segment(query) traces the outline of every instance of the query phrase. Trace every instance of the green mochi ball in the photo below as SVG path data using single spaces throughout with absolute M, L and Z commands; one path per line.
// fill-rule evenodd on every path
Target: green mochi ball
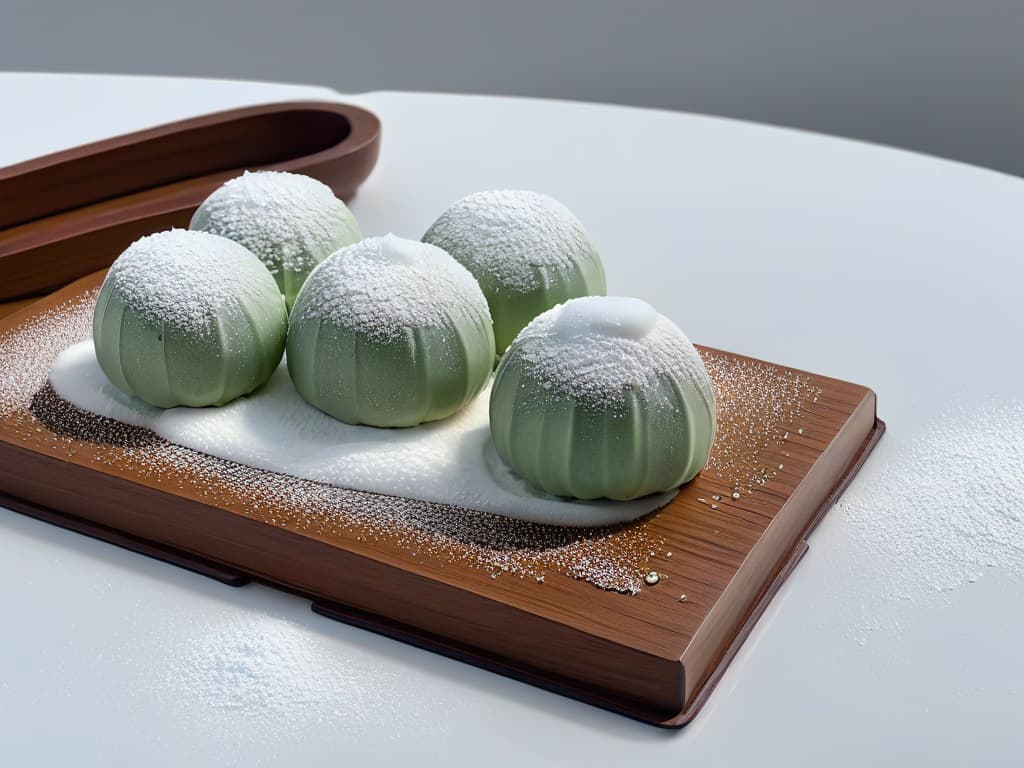
M 345 203 L 337 198 L 329 187 L 317 180 L 300 174 L 270 171 L 247 172 L 227 182 L 211 194 L 198 208 L 191 219 L 190 228 L 223 236 L 240 243 L 259 257 L 274 277 L 290 309 L 300 288 L 313 268 L 332 252 L 363 239 L 357 222 Z
M 112 265 L 102 285 L 94 311 L 93 336 L 98 362 L 109 379 L 120 389 L 158 407 L 220 405 L 255 390 L 266 381 L 278 365 L 284 351 L 287 328 L 287 310 L 273 277 L 256 256 L 235 242 L 207 233 L 176 229 L 141 238 L 126 249 Z
M 676 326 L 647 303 L 637 299 L 613 297 L 588 297 L 571 300 L 538 316 L 517 337 L 498 366 L 490 397 L 490 429 L 497 454 L 516 472 L 535 487 L 558 496 L 592 499 L 602 497 L 625 500 L 672 489 L 690 480 L 706 465 L 715 436 L 716 412 L 713 386 L 697 350 Z
M 524 326 L 540 313 L 571 298 L 606 294 L 606 283 L 604 269 L 596 248 L 575 216 L 563 205 L 547 195 L 524 190 L 501 190 L 476 193 L 454 203 L 434 223 L 423 236 L 423 241 L 437 245 L 448 252 L 474 275 L 487 298 L 494 323 L 497 351 L 501 355 Z
M 287 365 L 297 391 L 309 403 L 343 422 L 381 427 L 405 427 L 448 417 L 476 396 L 489 378 L 495 354 L 493 330 L 486 300 L 472 275 L 440 248 L 390 235 L 378 238 L 370 238 L 334 253 L 312 272 L 300 292 L 291 313 L 287 349 Z

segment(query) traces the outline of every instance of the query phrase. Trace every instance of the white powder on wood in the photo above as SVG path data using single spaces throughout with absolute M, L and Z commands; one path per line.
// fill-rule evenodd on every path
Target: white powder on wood
M 61 303 L 46 311 L 36 315 L 0 336 L 0 417 L 5 418 L 28 408 L 35 393 L 46 380 L 49 369 L 57 353 L 90 336 L 97 289 Z
M 735 493 L 747 494 L 771 481 L 780 457 L 785 458 L 788 440 L 803 434 L 805 406 L 814 403 L 822 391 L 807 375 L 761 361 L 705 350 L 701 356 L 714 384 L 718 417 L 715 443 L 705 470 L 728 482 Z

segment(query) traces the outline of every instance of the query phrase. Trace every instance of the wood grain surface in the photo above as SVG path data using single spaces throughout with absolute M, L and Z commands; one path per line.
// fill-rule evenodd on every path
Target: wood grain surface
M 82 146 L 0 169 L 0 301 L 43 294 L 111 263 L 136 238 L 174 226 L 187 227 L 194 209 L 219 185 L 248 169 L 270 169 L 303 173 L 323 180 L 343 199 L 349 199 L 375 166 L 379 150 L 381 124 L 374 114 L 355 106 L 326 102 L 289 102 L 237 109 L 184 120 Z
M 319 611 L 655 724 L 678 727 L 692 718 L 774 592 L 806 548 L 805 537 L 867 455 L 883 429 L 875 415 L 875 395 L 865 387 L 817 375 L 799 373 L 815 387 L 815 397 L 801 404 L 801 433 L 764 452 L 763 461 L 783 465 L 752 492 L 732 498 L 733 483 L 705 470 L 666 507 L 637 523 L 665 542 L 645 566 L 661 575 L 658 583 L 632 595 L 606 591 L 563 574 L 551 574 L 541 583 L 529 579 L 492 577 L 489 572 L 416 555 L 388 538 L 362 538 L 316 527 L 281 526 L 282 511 L 252 508 L 244 488 L 192 476 L 179 466 L 166 466 L 157 476 L 141 474 L 125 461 L 127 448 L 66 438 L 21 413 L 0 421 L 0 488 L 18 509 L 59 523 L 61 516 L 100 537 L 105 530 L 148 546 L 216 565 L 222 572 L 271 584 L 308 597 Z M 88 277 L 0 322 L 0 337 L 49 309 L 97 287 L 103 275 Z M 739 363 L 747 359 L 701 348 Z M 706 501 L 718 497 L 713 509 Z
M 0 302 L 0 320 L 22 309 L 38 299 L 38 297 L 31 297 L 24 299 L 16 300 L 5 302 Z

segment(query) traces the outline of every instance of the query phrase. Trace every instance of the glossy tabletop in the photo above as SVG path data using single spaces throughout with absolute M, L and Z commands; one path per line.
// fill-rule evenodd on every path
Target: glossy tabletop
M 1024 754 L 1024 363 L 1024 180 L 939 159 L 850 141 L 704 116 L 566 102 L 383 92 L 347 97 L 319 88 L 202 80 L 0 74 L 0 165 L 151 125 L 219 109 L 293 98 L 334 98 L 368 106 L 383 118 L 381 163 L 352 204 L 364 232 L 418 237 L 448 203 L 475 190 L 509 187 L 542 190 L 562 200 L 582 219 L 603 253 L 611 292 L 642 297 L 673 318 L 695 341 L 872 386 L 889 431 L 845 496 L 814 533 L 807 556 L 772 604 L 697 720 L 681 732 L 661 731 L 315 615 L 304 601 L 256 585 L 237 589 L 6 511 L 0 511 L 0 762 L 16 765 L 476 765 L 1010 765 Z

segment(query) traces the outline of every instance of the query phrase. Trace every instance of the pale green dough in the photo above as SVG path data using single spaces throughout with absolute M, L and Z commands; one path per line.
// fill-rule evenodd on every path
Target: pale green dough
M 675 325 L 641 300 L 612 297 L 577 298 L 540 315 L 515 339 L 498 366 L 490 398 L 490 428 L 497 453 L 511 468 L 534 486 L 555 495 L 585 499 L 604 497 L 625 501 L 672 488 L 689 481 L 705 466 L 715 437 L 716 415 L 713 386 L 696 349 Z
M 145 237 L 132 244 L 113 264 L 101 287 L 94 313 L 93 335 L 97 358 L 106 376 L 120 389 L 158 407 L 220 405 L 255 390 L 266 381 L 282 359 L 287 329 L 287 315 L 284 302 L 270 273 L 254 255 L 237 243 L 208 233 L 172 230 Z
M 332 190 L 320 181 L 303 175 L 270 171 L 249 172 L 229 181 L 213 192 L 195 211 L 189 229 L 211 232 L 231 239 L 246 247 L 261 259 L 274 277 L 290 309 L 299 290 L 309 274 L 322 260 L 335 251 L 363 239 L 355 218 L 344 202 L 336 198 Z
M 434 223 L 423 236 L 423 241 L 437 245 L 448 252 L 474 275 L 487 298 L 494 323 L 497 351 L 501 354 L 524 326 L 540 313 L 571 298 L 604 294 L 606 290 L 605 272 L 596 248 L 579 221 L 565 206 L 547 195 L 523 190 L 501 190 L 473 194 L 454 203 Z
M 343 422 L 381 427 L 404 427 L 448 417 L 477 396 L 489 377 L 495 354 L 493 331 L 485 299 L 473 277 L 446 253 L 431 245 L 390 236 L 370 238 L 335 253 L 314 270 L 298 296 L 291 314 L 287 350 L 288 368 L 297 391 L 308 402 Z

